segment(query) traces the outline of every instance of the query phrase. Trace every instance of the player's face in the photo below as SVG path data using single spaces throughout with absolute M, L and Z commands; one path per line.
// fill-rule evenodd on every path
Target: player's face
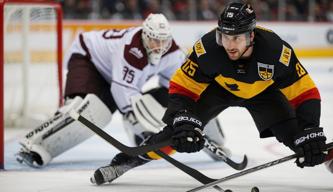
M 150 38 L 149 37 L 148 45 L 150 50 L 154 53 L 159 54 L 163 54 L 169 46 L 170 42 L 171 44 L 171 39 L 163 40 L 156 39 Z
M 222 44 L 226 51 L 228 55 L 228 56 L 231 60 L 235 60 L 239 59 L 242 55 L 242 54 L 246 49 L 246 36 L 245 34 L 233 35 L 221 34 L 222 38 Z

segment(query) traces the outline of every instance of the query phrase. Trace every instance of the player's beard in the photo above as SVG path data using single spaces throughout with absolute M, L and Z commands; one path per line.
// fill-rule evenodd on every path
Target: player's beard
M 236 60 L 240 58 L 241 54 L 240 50 L 236 49 L 227 49 L 226 51 L 230 60 Z

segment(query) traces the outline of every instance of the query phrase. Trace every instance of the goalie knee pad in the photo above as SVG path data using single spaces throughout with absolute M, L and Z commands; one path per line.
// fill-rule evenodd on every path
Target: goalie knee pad
M 216 118 L 213 119 L 207 123 L 204 129 L 204 133 L 209 139 L 210 140 L 214 142 L 214 143 L 218 145 L 223 146 L 225 142 L 225 137 L 218 119 Z
M 159 132 L 165 125 L 162 120 L 163 115 L 166 109 L 156 100 L 149 94 L 144 94 L 146 95 L 139 96 L 135 96 L 131 98 L 132 106 L 134 114 L 138 121 L 142 126 L 145 130 L 155 133 Z
M 41 166 L 43 166 L 50 162 L 53 158 L 68 150 L 89 138 L 93 135 L 93 132 L 80 123 L 71 118 L 68 113 L 73 109 L 100 127 L 105 127 L 111 119 L 111 113 L 104 103 L 99 98 L 93 94 L 88 94 L 83 100 L 79 97 L 76 97 L 68 104 L 59 109 L 55 116 L 27 134 L 24 139 L 19 143 L 23 146 L 21 150 L 27 153 L 31 152 L 36 153 L 40 156 L 42 162 Z
M 163 115 L 166 109 L 149 94 L 144 94 L 146 95 L 135 96 L 131 98 L 131 100 L 133 111 L 128 113 L 123 116 L 123 121 L 124 127 L 130 139 L 134 144 L 139 145 L 146 138 L 153 133 L 158 133 L 165 125 L 161 120 Z
M 208 122 L 204 129 L 205 136 L 206 134 L 206 139 L 205 146 L 203 150 L 206 153 L 213 159 L 216 161 L 220 161 L 221 159 L 220 155 L 227 156 L 231 156 L 231 151 L 227 148 L 224 145 L 225 141 L 225 137 L 221 126 L 218 119 L 216 118 L 215 118 Z
M 123 121 L 123 124 L 125 131 L 127 134 L 131 143 L 134 145 L 138 146 L 149 136 L 153 134 L 151 131 L 144 128 L 141 123 L 139 123 L 136 117 L 132 111 L 130 111 L 122 117 Z

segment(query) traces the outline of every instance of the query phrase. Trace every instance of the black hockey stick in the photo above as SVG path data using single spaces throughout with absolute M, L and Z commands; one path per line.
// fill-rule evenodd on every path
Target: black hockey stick
M 178 161 L 166 154 L 160 151 L 155 151 L 156 155 L 157 154 L 170 163 L 181 170 L 189 175 L 195 179 L 203 184 L 207 184 L 216 181 L 216 179 L 213 179 L 203 174 L 197 170 L 190 167 Z M 226 190 L 224 190 L 217 185 L 212 186 L 217 190 L 220 191 L 224 192 Z
M 248 162 L 247 157 L 248 156 L 244 155 L 243 160 L 239 163 L 236 162 L 229 158 L 225 152 L 214 142 L 210 140 L 206 137 L 205 138 L 205 148 L 209 150 L 217 156 L 223 161 L 231 167 L 237 170 L 242 170 L 246 167 Z
M 160 149 L 171 144 L 171 139 L 169 140 L 163 141 L 159 143 L 135 147 L 130 147 L 123 144 L 105 132 L 93 123 L 76 112 L 72 110 L 70 113 L 70 115 L 73 119 L 77 120 L 83 124 L 88 128 L 94 132 L 105 140 L 112 144 L 115 147 L 121 151 L 131 156 L 136 156 L 141 155 L 147 153 L 151 151 L 155 151 Z
M 83 124 L 88 128 L 104 139 L 106 141 L 115 147 L 122 152 L 132 156 L 135 156 L 141 155 L 151 151 L 153 151 L 160 156 L 173 165 L 189 175 L 195 179 L 203 184 L 211 183 L 212 182 L 216 181 L 216 180 L 208 177 L 197 170 L 190 167 L 172 158 L 166 154 L 158 150 L 161 148 L 166 146 L 168 145 L 153 145 L 138 147 L 129 147 L 121 143 L 117 140 L 98 127 L 87 119 L 76 112 L 71 110 L 70 115 L 73 119 L 77 120 Z M 221 192 L 225 191 L 217 185 L 212 187 Z M 139 153 L 135 150 L 137 149 L 141 149 L 141 151 L 140 152 L 147 150 L 147 152 L 143 153 Z M 133 155 L 133 153 L 136 153 L 136 155 Z M 150 147 L 150 146 L 154 146 L 155 147 Z M 147 148 L 142 148 L 142 147 L 146 147 Z M 167 143 L 169 142 L 165 142 L 163 143 Z M 158 148 L 156 147 L 161 146 Z M 151 149 L 154 148 L 153 150 Z
M 186 192 L 192 192 L 199 191 L 203 189 L 205 189 L 209 187 L 214 186 L 225 181 L 240 177 L 248 174 L 251 173 L 279 164 L 293 159 L 297 157 L 297 154 L 293 154 L 270 162 L 242 171 L 225 177 L 212 182 L 195 188 L 188 191 Z M 333 142 L 327 144 L 327 150 L 331 150 L 333 147 Z

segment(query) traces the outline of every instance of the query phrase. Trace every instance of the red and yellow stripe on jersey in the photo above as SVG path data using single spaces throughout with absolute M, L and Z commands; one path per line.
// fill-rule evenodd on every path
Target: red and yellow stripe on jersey
M 306 74 L 291 85 L 285 88 L 279 90 L 286 96 L 290 103 L 296 108 L 302 103 L 307 100 L 312 99 L 320 99 L 320 95 L 318 90 L 313 81 L 309 75 L 310 74 Z
M 162 148 L 159 150 L 166 154 L 171 155 L 175 153 L 176 152 L 172 147 L 168 146 Z M 160 159 L 161 157 L 154 152 L 152 151 L 147 153 L 148 157 L 154 160 Z
M 197 82 L 191 78 L 186 75 L 181 69 L 178 69 L 175 73 L 171 79 L 170 84 L 169 90 L 169 94 L 178 94 L 186 96 L 191 98 L 196 101 L 198 100 L 202 92 L 206 89 L 209 84 L 205 83 L 201 83 Z

